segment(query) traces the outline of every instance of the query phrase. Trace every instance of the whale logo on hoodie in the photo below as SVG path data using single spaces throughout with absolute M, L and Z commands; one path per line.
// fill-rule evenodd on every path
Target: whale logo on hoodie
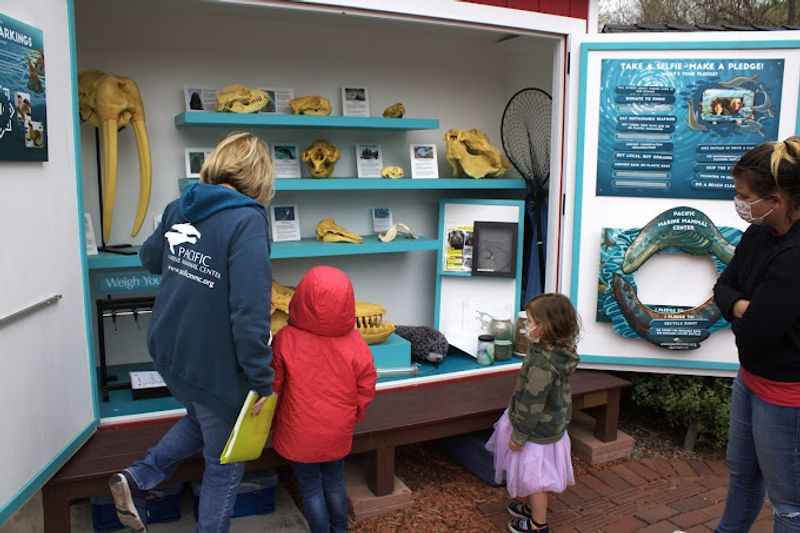
M 168 241 L 171 253 L 175 253 L 174 246 L 187 243 L 196 244 L 201 237 L 201 233 L 190 223 L 181 223 L 172 225 L 170 232 L 169 230 L 163 235 Z

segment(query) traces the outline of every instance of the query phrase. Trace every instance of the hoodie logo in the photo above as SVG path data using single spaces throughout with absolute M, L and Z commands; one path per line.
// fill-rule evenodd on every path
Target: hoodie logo
M 174 247 L 178 245 L 187 243 L 192 244 L 196 244 L 201 237 L 201 233 L 192 225 L 189 223 L 184 223 L 180 224 L 175 224 L 171 227 L 171 231 L 167 231 L 164 236 L 168 241 L 171 253 L 175 253 Z

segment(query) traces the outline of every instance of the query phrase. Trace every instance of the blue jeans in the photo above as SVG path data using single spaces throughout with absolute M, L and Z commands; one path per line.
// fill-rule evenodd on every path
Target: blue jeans
M 346 488 L 344 477 L 344 460 L 322 463 L 291 463 L 294 475 L 298 483 L 303 502 L 303 512 L 309 524 L 311 533 L 342 533 L 347 531 L 348 523 L 348 506 Z
M 737 378 L 733 386 L 727 459 L 730 475 L 729 490 L 724 513 L 716 532 L 721 533 L 748 532 L 763 506 L 766 492 L 774 508 L 774 520 L 773 531 L 777 533 L 800 532 L 800 408 L 778 406 L 764 402 L 754 394 Z
M 133 464 L 127 470 L 140 490 L 151 490 L 172 476 L 179 463 L 202 450 L 205 462 L 205 466 L 200 495 L 198 524 L 194 530 L 198 533 L 225 533 L 229 532 L 230 518 L 244 471 L 244 463 L 221 465 L 219 459 L 233 426 L 220 419 L 204 406 L 196 403 L 187 404 L 188 414 L 176 423 L 146 455 L 144 459 Z

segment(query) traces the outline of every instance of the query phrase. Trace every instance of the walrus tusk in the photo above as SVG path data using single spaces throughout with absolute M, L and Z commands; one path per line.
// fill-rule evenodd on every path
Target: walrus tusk
M 116 119 L 110 119 L 102 121 L 101 126 L 103 185 L 102 210 L 103 216 L 103 238 L 105 242 L 109 242 L 111 232 L 113 211 L 116 193 L 116 185 L 118 166 L 118 123 Z
M 139 159 L 140 177 L 140 184 L 139 197 L 136 214 L 131 234 L 132 238 L 136 236 L 144 223 L 150 199 L 152 179 L 152 168 L 149 143 L 145 123 L 143 118 L 136 118 L 132 120 L 132 124 L 136 139 Z

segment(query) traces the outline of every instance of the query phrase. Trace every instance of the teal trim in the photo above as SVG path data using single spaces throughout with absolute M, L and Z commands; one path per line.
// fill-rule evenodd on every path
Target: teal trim
M 242 114 L 193 111 L 181 113 L 175 116 L 174 122 L 176 127 L 208 127 L 213 126 L 246 127 L 314 128 L 337 129 L 367 129 L 390 130 L 432 130 L 439 129 L 439 121 L 435 119 L 416 119 L 412 118 L 394 119 L 379 117 L 312 116 L 308 115 L 288 115 L 259 113 L 251 114 Z
M 398 238 L 386 244 L 378 240 L 377 235 L 364 236 L 363 244 L 341 243 L 328 243 L 319 241 L 315 239 L 304 239 L 300 241 L 290 242 L 273 243 L 271 259 L 282 259 L 312 257 L 320 257 L 408 252 L 437 250 L 439 246 L 439 239 L 408 239 Z
M 577 307 L 578 302 L 582 213 L 584 179 L 583 172 L 584 164 L 587 84 L 588 52 L 601 51 L 681 50 L 747 50 L 770 49 L 800 49 L 800 40 L 775 41 L 730 41 L 712 42 L 702 41 L 680 42 L 665 42 L 583 43 L 580 47 L 576 153 L 575 188 L 573 227 L 572 260 L 570 278 L 570 298 Z M 655 359 L 592 355 L 582 356 L 582 361 L 588 363 L 649 366 L 660 366 L 669 365 L 675 368 L 686 368 L 716 370 L 738 370 L 738 364 L 668 359 Z M 800 109 L 798 109 L 796 129 L 800 134 Z
M 437 249 L 436 260 L 435 296 L 434 301 L 434 319 L 433 324 L 435 329 L 441 329 L 440 320 L 441 294 L 442 275 L 444 272 L 443 268 L 445 235 L 444 234 L 444 212 L 447 199 L 440 199 L 438 203 L 439 204 L 438 215 L 438 231 L 437 235 L 439 240 L 439 245 Z
M 472 277 L 472 273 L 470 272 L 457 272 L 443 271 L 439 274 L 444 277 Z
M 377 178 L 330 178 L 324 179 L 302 178 L 300 179 L 276 179 L 274 185 L 275 191 L 341 191 L 364 190 L 522 190 L 527 188 L 523 179 L 484 179 L 478 180 L 463 178 L 417 179 L 405 178 L 394 180 Z M 180 194 L 192 184 L 199 182 L 199 178 L 178 178 Z
M 41 470 L 8 501 L 0 504 L 0 525 L 2 525 L 38 491 L 63 465 L 70 458 L 83 446 L 94 433 L 98 425 L 97 421 L 93 421 L 81 431 L 78 435 L 74 438 Z
M 515 357 L 505 361 L 495 361 L 493 365 L 487 367 L 478 364 L 476 359 L 458 350 L 447 355 L 443 361 L 437 366 L 431 364 L 425 363 L 418 364 L 418 370 L 415 376 L 408 376 L 386 377 L 378 379 L 378 383 L 384 383 L 411 379 L 416 378 L 427 378 L 446 375 L 461 372 L 474 371 L 478 371 L 486 369 L 495 369 L 499 367 L 508 367 L 507 371 L 512 371 L 515 365 L 521 365 L 522 359 Z
M 683 359 L 674 359 L 631 357 L 595 355 L 580 355 L 580 363 L 613 365 L 624 366 L 635 366 L 668 368 L 695 369 L 729 371 L 737 371 L 739 367 L 738 363 L 732 363 L 701 361 L 694 361 Z
M 89 269 L 86 252 L 84 213 L 84 204 L 82 162 L 78 89 L 77 47 L 75 25 L 74 0 L 67 0 L 67 16 L 72 92 L 72 114 L 75 167 L 76 190 L 81 269 L 85 327 L 89 360 L 89 382 L 92 392 L 93 414 L 96 421 L 99 417 L 99 396 L 94 384 L 98 382 L 95 365 L 96 358 L 92 322 L 92 308 Z
M 346 243 L 330 243 L 319 241 L 315 239 L 303 239 L 299 241 L 272 243 L 271 260 L 313 257 L 321 257 L 394 253 L 399 253 L 437 250 L 439 246 L 439 240 L 423 238 L 413 239 L 398 238 L 391 242 L 385 243 L 379 241 L 376 235 L 363 236 L 364 242 L 360 244 Z M 101 253 L 89 258 L 89 268 L 93 270 L 131 268 L 142 268 L 141 262 L 138 255 L 121 255 L 106 253 Z M 135 246 L 131 250 L 139 250 Z

